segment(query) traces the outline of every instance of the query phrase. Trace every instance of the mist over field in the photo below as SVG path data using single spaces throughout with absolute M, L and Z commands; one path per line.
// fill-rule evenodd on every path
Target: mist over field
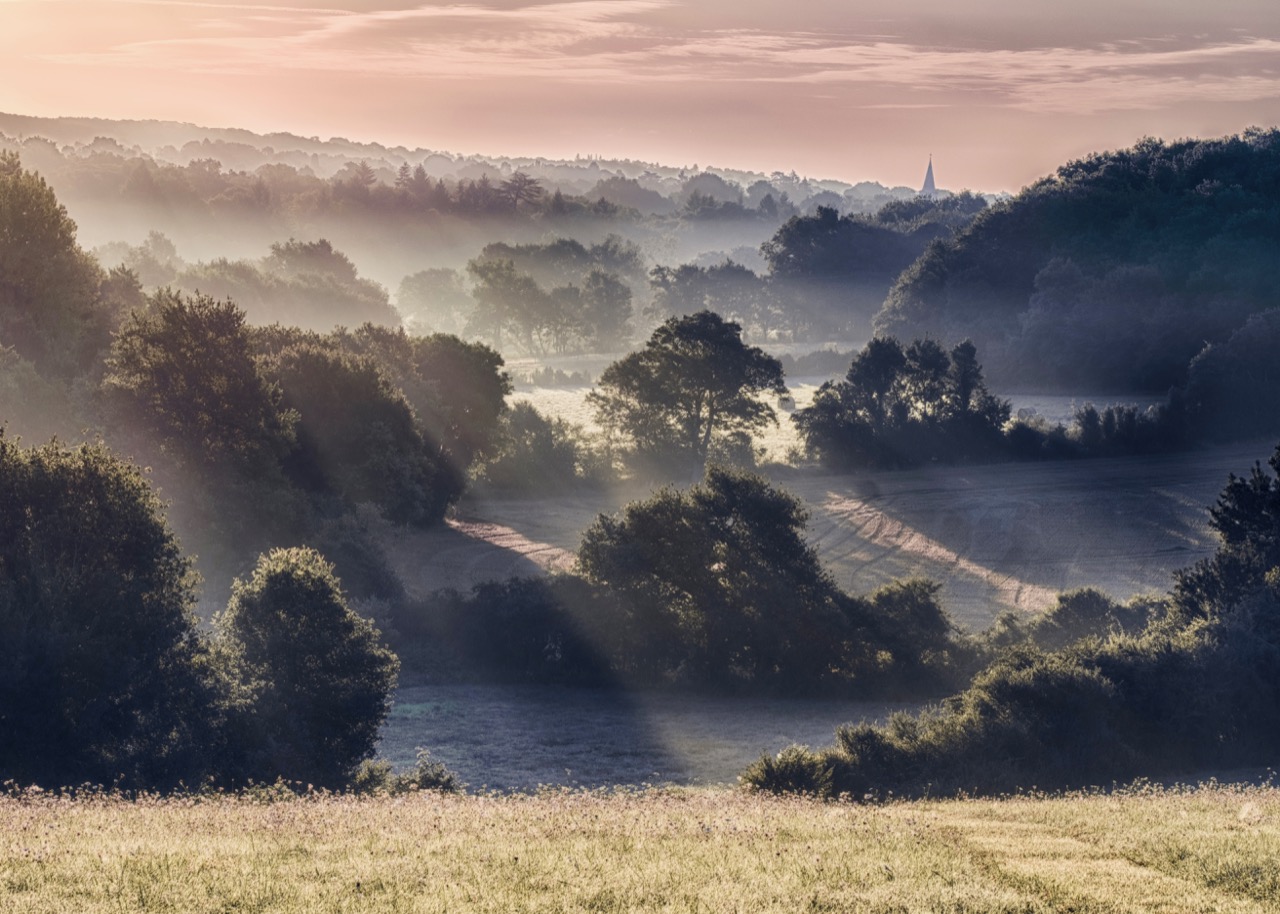
M 19 911 L 1274 911 L 1280 900 L 1280 278 L 1280 23 L 1271 0 L 1165 5 L 1118 0 L 1033 7 L 1008 0 L 769 4 L 679 0 L 342 0 L 0 0 L 0 909 Z
M 734 804 L 778 794 L 849 803 L 1083 789 L 1224 776 L 1267 782 L 1280 725 L 1280 310 L 1272 253 L 1280 237 L 1280 132 L 1255 128 L 1213 140 L 1153 140 L 1071 161 L 1014 195 L 939 188 L 929 159 L 919 188 L 608 158 L 497 157 L 176 123 L 0 115 L 0 782 L 0 816 L 44 816 L 44 789 L 78 788 L 106 809 L 130 796 L 163 812 L 196 789 L 230 815 L 240 802 L 312 804 L 326 822 L 344 797 L 424 803 L 423 793 L 498 804 L 501 795 L 538 793 L 514 814 L 544 816 L 553 798 L 700 804 L 701 789 L 738 790 Z M 53 888 L 30 873 L 7 883 L 42 910 Z M 1194 815 L 1218 821 L 1220 795 L 1208 792 Z M 1169 879 L 1185 878 L 1184 863 L 1154 862 Z M 1270 809 L 1269 784 L 1240 794 Z M 27 850 L 10 841 L 0 872 Z

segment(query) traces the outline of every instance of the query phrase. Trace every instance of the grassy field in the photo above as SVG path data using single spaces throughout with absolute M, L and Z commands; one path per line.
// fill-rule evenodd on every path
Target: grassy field
M 124 801 L 28 797 L 0 799 L 0 907 L 6 914 L 140 912 L 683 912 L 913 911 L 963 912 L 1260 912 L 1280 909 L 1280 790 L 1212 787 L 1189 791 L 1131 790 L 1117 794 L 1061 798 L 897 803 L 872 807 L 759 797 L 731 791 L 648 791 L 626 794 L 551 793 L 533 797 L 415 796 L 373 799 L 323 798 L 267 803 L 244 799 Z

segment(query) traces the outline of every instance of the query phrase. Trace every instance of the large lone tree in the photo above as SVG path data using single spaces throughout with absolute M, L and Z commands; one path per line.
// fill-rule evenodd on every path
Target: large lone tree
M 603 426 L 622 436 L 641 464 L 650 466 L 688 463 L 703 466 L 715 439 L 735 435 L 743 436 L 777 420 L 773 409 L 758 396 L 763 392 L 786 393 L 781 363 L 758 348 L 744 345 L 739 324 L 726 321 L 713 312 L 704 310 L 692 315 L 671 318 L 655 330 L 643 349 L 610 364 L 601 377 L 598 389 L 587 396 Z

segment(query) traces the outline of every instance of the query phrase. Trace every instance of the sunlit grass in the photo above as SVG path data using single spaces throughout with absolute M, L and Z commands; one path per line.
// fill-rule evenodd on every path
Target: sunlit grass
M 1268 911 L 1280 903 L 1280 791 L 1269 788 L 1214 788 L 1186 792 L 1153 790 L 1071 798 L 899 803 L 875 806 L 771 798 L 729 791 L 648 791 L 615 794 L 555 793 L 517 797 L 416 795 L 373 799 L 326 797 L 267 803 L 247 799 L 173 800 L 62 799 L 27 796 L 0 800 L 0 908 L 6 912 L 227 911 L 329 912 L 608 911 Z

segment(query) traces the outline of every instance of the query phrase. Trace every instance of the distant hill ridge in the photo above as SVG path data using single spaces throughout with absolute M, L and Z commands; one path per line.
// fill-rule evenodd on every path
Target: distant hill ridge
M 673 166 L 637 160 L 579 157 L 572 160 L 543 157 L 464 154 L 418 147 L 392 146 L 337 137 L 304 137 L 285 132 L 261 134 L 242 128 L 205 127 L 190 123 L 158 120 L 120 120 L 86 117 L 37 117 L 0 112 L 0 133 L 17 142 L 39 136 L 61 147 L 84 149 L 110 147 L 99 138 L 117 141 L 123 153 L 149 156 L 159 161 L 185 165 L 194 158 L 216 157 L 225 167 L 248 171 L 268 163 L 281 163 L 310 167 L 320 177 L 330 177 L 348 163 L 361 161 L 395 170 L 402 164 L 423 165 L 432 178 L 477 176 L 459 172 L 475 166 L 488 167 L 503 175 L 522 170 L 541 178 L 591 182 L 616 177 L 631 179 L 646 178 L 655 183 L 677 185 L 698 173 L 713 173 L 744 188 L 761 179 L 789 186 L 794 198 L 803 199 L 825 191 L 859 200 L 912 194 L 912 188 L 889 187 L 873 181 L 849 182 L 832 179 L 817 179 L 779 172 L 772 174 L 711 166 Z

